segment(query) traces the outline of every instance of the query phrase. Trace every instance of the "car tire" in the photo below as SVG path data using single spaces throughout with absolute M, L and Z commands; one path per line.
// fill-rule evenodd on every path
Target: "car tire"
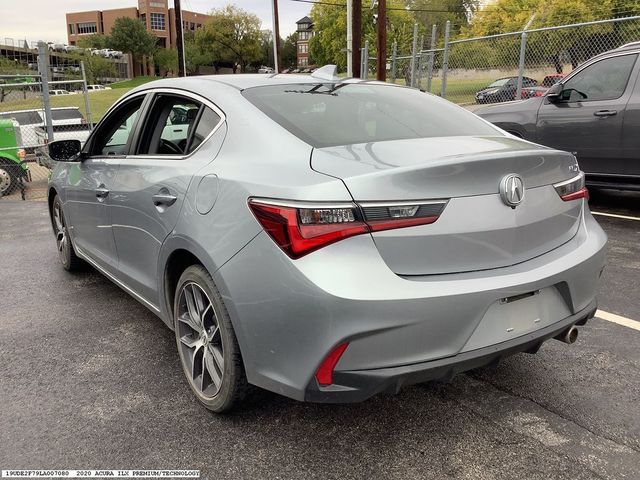
M 72 244 L 63 210 L 62 202 L 57 194 L 53 201 L 51 211 L 51 220 L 55 236 L 58 253 L 61 263 L 64 269 L 71 272 L 80 270 L 83 265 L 83 261 L 77 256 Z
M 247 381 L 240 350 L 230 317 L 219 292 L 208 271 L 200 265 L 192 265 L 185 270 L 179 279 L 174 298 L 173 318 L 176 343 L 182 368 L 191 389 L 199 401 L 208 409 L 217 413 L 228 411 L 247 396 L 251 388 Z
M 0 158 L 0 197 L 14 193 L 14 191 L 18 183 L 19 176 L 17 175 L 16 168 L 16 164 L 8 160 Z

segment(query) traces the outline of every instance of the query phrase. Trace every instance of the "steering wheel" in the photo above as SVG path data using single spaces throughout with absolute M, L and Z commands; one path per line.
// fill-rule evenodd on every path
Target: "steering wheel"
M 174 154 L 182 155 L 183 154 L 183 150 L 179 148 L 176 144 L 168 140 L 162 139 L 161 138 L 161 142 L 162 150 L 167 150 Z

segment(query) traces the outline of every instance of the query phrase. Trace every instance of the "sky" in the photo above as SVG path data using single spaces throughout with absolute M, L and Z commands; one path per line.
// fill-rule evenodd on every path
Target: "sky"
M 0 0 L 0 43 L 5 43 L 4 38 L 12 38 L 16 40 L 26 39 L 30 41 L 42 40 L 46 41 L 67 43 L 65 14 L 69 12 L 97 10 L 104 10 L 114 8 L 137 6 L 138 0 Z M 272 25 L 271 0 L 182 0 L 182 9 L 205 13 L 214 8 L 219 8 L 231 3 L 257 15 L 262 20 L 262 29 L 271 29 Z M 278 0 L 280 19 L 280 37 L 285 37 L 296 29 L 295 22 L 309 13 L 311 5 L 290 0 Z M 169 0 L 169 5 L 173 6 L 173 1 Z

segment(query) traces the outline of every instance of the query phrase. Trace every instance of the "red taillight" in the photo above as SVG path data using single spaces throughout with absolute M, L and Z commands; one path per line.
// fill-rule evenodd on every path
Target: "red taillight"
M 348 345 L 348 342 L 336 346 L 327 356 L 316 371 L 315 378 L 320 386 L 327 386 L 333 384 L 333 375 L 334 369 Z
M 283 251 L 292 258 L 297 259 L 313 251 L 346 238 L 364 233 L 429 224 L 435 222 L 446 204 L 446 200 L 416 202 L 382 203 L 367 203 L 360 206 L 350 203 L 329 204 L 321 203 L 308 204 L 276 200 L 258 199 L 249 199 L 249 205 L 256 218 L 269 235 Z
M 311 209 L 305 209 L 289 206 L 262 203 L 258 201 L 250 200 L 249 205 L 257 219 L 265 230 L 282 250 L 294 259 L 335 242 L 348 237 L 368 232 L 368 227 L 364 222 L 356 220 L 354 213 L 356 207 L 348 206 L 327 207 Z M 322 217 L 322 212 L 328 212 L 328 218 L 313 218 L 313 213 L 318 213 Z M 307 221 L 304 224 L 299 215 L 301 211 L 305 211 Z M 310 211 L 311 215 L 306 215 Z
M 584 198 L 588 200 L 589 196 L 588 190 L 585 186 L 585 177 L 583 172 L 580 172 L 577 176 L 565 181 L 553 185 L 560 198 L 564 201 L 570 201 Z
M 561 196 L 562 201 L 569 201 L 583 198 L 588 200 L 589 198 L 589 193 L 586 187 L 583 187 L 583 188 L 575 192 Z
M 534 95 L 535 97 L 539 97 L 543 96 L 545 92 L 543 91 L 537 91 L 539 90 L 535 91 Z

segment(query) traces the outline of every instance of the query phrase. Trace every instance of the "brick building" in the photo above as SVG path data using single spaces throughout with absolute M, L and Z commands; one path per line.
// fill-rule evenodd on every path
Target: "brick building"
M 297 68 L 306 68 L 309 64 L 309 41 L 313 35 L 313 21 L 307 16 L 306 16 L 296 22 L 297 26 L 298 39 L 297 44 Z
M 120 17 L 136 18 L 143 22 L 147 30 L 157 36 L 159 47 L 176 49 L 175 8 L 169 8 L 168 0 L 138 0 L 138 7 L 133 7 L 105 10 L 99 10 L 69 13 L 66 14 L 68 45 L 76 45 L 84 36 L 94 34 L 110 34 L 111 30 L 116 19 Z M 183 30 L 196 30 L 202 27 L 209 17 L 205 14 L 182 10 Z

